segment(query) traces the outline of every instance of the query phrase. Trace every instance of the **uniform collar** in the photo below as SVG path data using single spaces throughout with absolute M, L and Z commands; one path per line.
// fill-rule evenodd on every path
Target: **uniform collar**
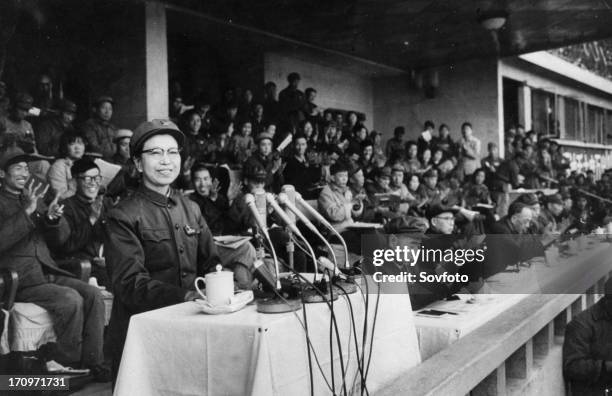
M 138 189 L 138 193 L 145 197 L 148 200 L 156 204 L 161 206 L 165 206 L 169 204 L 176 204 L 177 202 L 176 197 L 176 193 L 171 187 L 169 191 L 168 196 L 165 196 L 145 187 L 144 184 L 141 184 Z
M 19 200 L 21 195 L 22 194 L 15 194 L 7 190 L 6 188 L 2 187 L 0 189 L 0 195 L 6 198 L 12 199 L 15 200 Z

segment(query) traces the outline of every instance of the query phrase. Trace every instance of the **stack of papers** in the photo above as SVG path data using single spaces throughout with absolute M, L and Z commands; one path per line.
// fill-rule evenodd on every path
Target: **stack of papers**
M 244 244 L 249 242 L 252 236 L 241 236 L 225 235 L 220 236 L 213 236 L 214 241 L 217 245 L 232 249 L 236 249 Z

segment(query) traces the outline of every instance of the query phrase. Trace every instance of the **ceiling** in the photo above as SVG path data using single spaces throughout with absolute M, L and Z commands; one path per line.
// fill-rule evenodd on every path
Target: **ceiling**
M 393 0 L 205 0 L 165 0 L 169 8 L 203 15 L 207 18 L 254 33 L 260 32 L 310 46 L 344 54 L 404 70 L 451 63 L 463 60 L 483 57 L 508 56 L 612 37 L 612 0 L 411 0 L 407 1 Z M 478 18 L 503 11 L 507 16 L 507 21 L 496 36 L 481 26 Z

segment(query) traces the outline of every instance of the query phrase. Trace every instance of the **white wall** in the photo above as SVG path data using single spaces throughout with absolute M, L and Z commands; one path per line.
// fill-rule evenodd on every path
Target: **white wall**
M 459 138 L 461 124 L 466 121 L 471 122 L 476 136 L 482 140 L 482 154 L 486 156 L 486 143 L 491 142 L 499 143 L 499 93 L 497 67 L 497 60 L 474 60 L 458 64 L 442 66 L 437 69 L 439 73 L 439 85 L 435 97 L 431 99 L 426 98 L 422 89 L 416 88 L 413 82 L 405 76 L 379 79 L 374 81 L 374 127 L 383 133 L 383 139 L 391 138 L 394 127 L 402 125 L 406 128 L 406 139 L 416 139 L 422 130 L 425 120 L 432 120 L 438 126 L 443 123 L 449 125 L 452 137 Z
M 372 128 L 373 124 L 374 102 L 374 96 L 371 77 L 343 70 L 343 64 L 339 63 L 333 66 L 320 64 L 312 57 L 308 60 L 304 59 L 298 51 L 292 54 L 266 53 L 264 57 L 264 71 L 265 81 L 272 81 L 276 83 L 279 92 L 287 86 L 287 75 L 292 72 L 298 72 L 301 76 L 300 90 L 304 90 L 309 87 L 314 87 L 317 91 L 316 103 L 323 109 L 330 108 L 359 111 L 365 113 L 367 118 L 365 123 L 368 128 Z

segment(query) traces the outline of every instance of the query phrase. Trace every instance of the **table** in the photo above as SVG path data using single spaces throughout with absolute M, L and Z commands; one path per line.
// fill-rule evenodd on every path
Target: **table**
M 459 339 L 495 317 L 528 296 L 527 294 L 479 294 L 473 296 L 475 300 L 468 304 L 469 295 L 457 295 L 462 299 L 454 301 L 436 301 L 418 312 L 432 309 L 455 313 L 436 317 L 425 316 L 414 311 L 415 322 L 419 344 L 420 352 L 422 360 L 426 360 Z
M 131 320 L 114 395 L 165 395 L 310 395 L 308 360 L 304 331 L 295 315 L 291 313 L 266 315 L 258 313 L 253 305 L 233 314 L 212 316 L 200 313 L 196 302 L 189 302 L 133 316 Z M 405 294 L 381 295 L 374 340 L 374 348 L 367 383 L 370 393 L 421 362 L 409 297 Z M 330 312 L 326 304 L 309 304 L 306 309 L 310 337 L 326 376 L 330 378 L 329 328 Z M 347 300 L 343 297 L 335 301 L 335 310 L 349 378 L 352 384 L 357 368 L 355 353 L 348 358 L 348 349 L 354 350 L 355 341 L 352 337 Z M 365 312 L 363 294 L 356 293 L 350 296 L 357 323 L 361 324 L 357 334 L 360 340 Z M 331 393 L 314 362 L 314 395 Z M 336 389 L 340 388 L 339 353 L 334 345 L 334 365 L 336 377 Z M 369 322 L 373 320 L 375 295 L 370 295 Z M 303 312 L 297 311 L 301 319 Z
M 529 267 L 521 267 L 519 272 L 501 272 L 487 279 L 479 294 L 472 295 L 475 299 L 474 303 L 465 303 L 471 295 L 459 295 L 460 301 L 437 301 L 419 311 L 432 309 L 457 313 L 457 315 L 448 314 L 438 317 L 424 316 L 416 312 L 414 313 L 421 356 L 424 361 L 459 339 L 523 300 L 531 294 L 539 293 L 556 294 L 582 292 L 578 290 L 572 291 L 572 284 L 581 285 L 580 278 L 591 271 L 599 272 L 599 266 L 609 266 L 610 244 L 601 241 L 596 237 L 589 236 L 584 239 L 575 256 L 567 257 L 560 257 L 548 250 L 546 260 L 542 257 L 531 259 Z

